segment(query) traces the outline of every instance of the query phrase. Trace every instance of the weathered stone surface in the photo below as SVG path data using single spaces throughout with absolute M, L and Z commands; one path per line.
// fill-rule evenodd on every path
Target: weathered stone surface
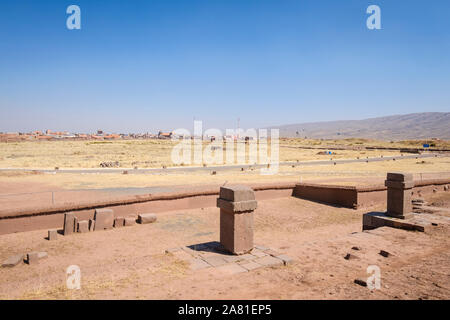
M 92 232 L 95 230 L 95 220 L 91 219 L 89 221 L 89 231 Z
M 255 200 L 255 197 L 254 192 L 250 187 L 239 185 L 234 185 L 236 186 L 232 186 L 222 187 L 220 189 L 220 193 L 219 197 L 222 199 L 232 202 L 238 202 L 251 200 Z
M 283 264 L 286 266 L 291 264 L 295 261 L 292 258 L 286 255 L 280 255 L 275 257 L 281 260 L 282 260 Z
M 79 221 L 78 224 L 78 233 L 88 233 L 89 231 L 89 221 L 87 220 L 83 220 L 85 221 Z
M 156 214 L 148 213 L 146 214 L 139 214 L 138 217 L 138 223 L 143 224 L 147 224 L 155 222 L 157 219 L 157 218 Z
M 274 250 L 270 249 L 263 251 L 267 254 L 275 257 L 280 255 L 282 254 Z
M 409 181 L 413 181 L 413 174 L 407 173 L 387 173 L 387 180 L 394 181 L 399 181 L 404 182 Z
M 230 255 L 228 256 L 224 256 L 224 260 L 229 263 L 235 262 L 239 261 L 241 256 L 234 255 Z
M 248 211 L 252 211 L 256 209 L 257 207 L 257 202 L 256 200 L 252 200 L 236 202 L 232 202 L 219 198 L 217 198 L 217 207 L 234 213 L 244 212 Z
M 251 256 L 252 255 L 256 257 L 263 257 L 267 255 L 268 254 L 263 251 L 255 249 L 254 248 L 251 252 Z
M 204 257 L 203 260 L 209 264 L 214 267 L 220 266 L 226 264 L 227 262 L 225 259 L 219 256 L 207 256 L 209 257 Z
M 18 254 L 20 255 L 15 255 L 10 257 L 7 259 L 2 263 L 2 267 L 13 267 L 17 265 L 22 262 L 23 262 L 24 258 L 24 255 L 22 254 Z
M 95 231 L 102 230 L 108 230 L 113 228 L 114 219 L 114 215 L 113 210 L 109 209 L 96 209 L 95 212 L 95 224 L 94 229 Z
M 363 230 L 369 230 L 385 226 L 401 229 L 415 231 L 425 232 L 427 225 L 421 222 L 416 221 L 413 219 L 408 220 L 400 219 L 388 216 L 384 213 L 378 212 L 370 212 L 363 215 Z
M 65 236 L 68 235 L 73 234 L 75 231 L 75 217 L 73 213 L 65 213 L 64 216 L 64 226 L 63 233 Z
M 253 240 L 253 212 L 249 212 L 237 214 L 231 213 L 222 209 L 220 211 L 220 242 L 226 250 L 234 254 L 244 254 L 251 251 L 254 247 Z
M 410 189 L 413 187 L 414 183 L 412 180 L 412 174 L 388 173 L 385 183 L 387 187 L 387 210 L 386 215 L 397 218 L 402 219 L 406 219 L 411 217 L 410 214 L 412 211 L 411 193 Z
M 190 262 L 190 268 L 193 270 L 199 270 L 211 267 L 212 266 L 203 260 L 199 258 L 191 258 L 189 262 Z
M 231 275 L 247 272 L 248 272 L 248 270 L 241 266 L 235 263 L 231 263 L 231 264 L 222 265 L 222 266 L 216 268 L 217 271 L 223 273 Z
M 40 259 L 39 258 L 39 252 L 31 252 L 27 254 L 27 262 L 29 265 L 36 264 L 38 263 Z
M 385 186 L 389 188 L 400 189 L 412 189 L 414 186 L 414 182 L 412 181 L 404 182 L 398 181 L 394 181 L 386 180 L 385 182 Z
M 124 221 L 124 226 L 132 226 L 136 224 L 136 218 L 134 217 L 126 217 Z
M 246 262 L 242 264 L 240 264 L 240 266 L 248 270 L 249 271 L 257 269 L 262 267 L 261 265 L 257 263 L 252 261 L 247 261 L 249 262 Z
M 58 236 L 58 233 L 56 229 L 50 229 L 52 230 L 48 230 L 48 240 L 51 241 L 57 240 Z
M 270 256 L 266 256 L 264 257 L 258 258 L 253 261 L 265 267 L 267 267 L 278 266 L 283 265 L 283 261 L 280 259 Z
M 115 217 L 114 223 L 114 227 L 117 228 L 123 227 L 125 223 L 125 218 L 123 217 L 117 217 L 116 219 Z

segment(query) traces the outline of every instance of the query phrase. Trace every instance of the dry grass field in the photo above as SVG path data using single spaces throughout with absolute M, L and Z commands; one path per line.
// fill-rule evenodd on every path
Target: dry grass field
M 0 168 L 42 168 L 52 169 L 56 167 L 63 168 L 99 168 L 102 162 L 118 162 L 120 168 L 157 168 L 174 166 L 171 159 L 172 148 L 178 143 L 168 140 L 121 140 L 117 141 L 51 141 L 0 143 Z M 391 147 L 421 147 L 424 141 L 408 141 L 392 143 L 374 140 L 360 139 L 326 140 L 298 139 L 280 139 L 280 148 L 279 155 L 280 161 L 298 161 L 329 159 L 329 155 L 318 154 L 321 150 L 304 148 L 313 148 L 342 147 L 349 148 L 349 150 L 334 150 L 332 156 L 335 159 L 355 158 L 359 156 L 364 157 L 376 157 L 382 154 L 386 156 L 399 154 L 399 151 L 392 151 L 358 150 L 365 146 Z M 436 141 L 436 147 L 445 148 L 450 148 L 450 141 Z M 223 151 L 225 163 L 226 146 Z M 203 150 L 210 144 L 204 143 Z M 270 142 L 268 146 L 270 152 Z

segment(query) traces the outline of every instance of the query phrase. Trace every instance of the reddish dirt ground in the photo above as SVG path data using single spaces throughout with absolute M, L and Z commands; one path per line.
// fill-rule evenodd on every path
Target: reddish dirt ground
M 293 265 L 259 269 L 246 273 L 232 275 L 218 272 L 213 269 L 191 270 L 187 264 L 170 254 L 164 254 L 165 249 L 219 240 L 219 208 L 208 208 L 158 213 L 157 223 L 64 237 L 52 242 L 46 240 L 47 230 L 5 235 L 0 237 L 0 257 L 1 261 L 13 255 L 33 251 L 47 251 L 49 257 L 36 265 L 21 264 L 13 268 L 0 268 L 0 298 L 5 299 L 233 299 L 450 299 L 450 245 L 448 224 L 439 225 L 430 233 L 412 232 L 384 227 L 370 231 L 361 232 L 362 214 L 368 211 L 334 207 L 290 197 L 259 201 L 255 216 L 255 243 L 269 247 L 288 255 L 297 261 Z M 354 283 L 355 278 L 366 279 L 370 275 L 365 271 L 369 265 L 377 265 L 381 271 L 381 289 L 370 290 Z M 66 286 L 66 267 L 77 264 L 81 269 L 81 290 L 68 290 Z M 439 196 L 433 195 L 434 201 L 449 202 L 450 192 Z M 386 258 L 379 254 L 380 249 L 392 254 Z M 349 252 L 356 258 L 348 260 L 343 258 Z M 370 208 L 375 211 L 385 208 Z M 355 245 L 361 250 L 352 250 Z

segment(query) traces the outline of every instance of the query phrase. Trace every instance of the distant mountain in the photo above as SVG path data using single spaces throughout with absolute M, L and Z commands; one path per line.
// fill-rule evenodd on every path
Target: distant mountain
M 324 122 L 294 124 L 269 127 L 271 128 L 280 128 L 280 137 L 299 137 L 336 139 L 353 138 L 363 138 L 385 140 L 406 140 L 435 138 L 446 139 L 450 139 L 450 112 L 446 113 L 442 112 L 428 112 L 426 113 L 417 113 L 402 115 L 397 115 L 361 120 L 348 120 Z

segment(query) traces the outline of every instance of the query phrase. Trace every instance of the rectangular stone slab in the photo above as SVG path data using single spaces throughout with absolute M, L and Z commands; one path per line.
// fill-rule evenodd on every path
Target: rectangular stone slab
M 78 224 L 78 233 L 88 233 L 89 231 L 89 221 L 85 220 L 83 221 L 79 221 Z
M 117 228 L 123 227 L 125 222 L 125 218 L 123 217 L 117 217 L 114 221 L 114 227 Z
M 95 224 L 94 229 L 95 231 L 102 230 L 108 230 L 113 228 L 114 220 L 114 215 L 113 210 L 109 209 L 96 209 L 95 212 Z
M 138 217 L 138 222 L 141 224 L 146 224 L 155 222 L 157 219 L 157 218 L 156 214 L 148 213 L 146 214 L 139 214 Z
M 15 255 L 11 257 L 10 257 L 3 262 L 2 267 L 13 267 L 17 265 L 22 262 L 23 262 L 24 256 L 23 254 L 18 254 L 20 255 Z
M 394 181 L 400 181 L 402 182 L 413 181 L 413 174 L 409 173 L 387 173 L 387 180 Z
M 231 212 L 241 212 L 252 211 L 256 209 L 257 207 L 257 201 L 255 200 L 244 201 L 236 202 L 232 202 L 219 198 L 217 198 L 217 207 Z
M 48 230 L 48 240 L 51 241 L 56 240 L 58 235 L 57 230 L 55 229 L 51 229 L 53 230 Z
M 391 217 L 381 212 L 370 212 L 363 215 L 363 230 L 369 230 L 385 226 L 395 228 L 413 231 L 425 232 L 431 227 L 431 223 L 427 224 L 420 222 L 416 221 L 413 217 L 409 220 L 405 220 Z M 414 216 L 413 214 L 410 215 Z
M 65 213 L 64 216 L 64 225 L 63 234 L 65 235 L 69 235 L 74 233 L 75 229 L 75 217 L 73 213 Z
M 239 185 L 236 185 L 232 186 L 220 187 L 220 198 L 233 202 L 238 202 L 242 201 L 255 200 L 255 196 L 254 192 L 250 187 Z
M 126 217 L 124 221 L 124 226 L 131 226 L 135 225 L 136 221 L 135 217 Z

